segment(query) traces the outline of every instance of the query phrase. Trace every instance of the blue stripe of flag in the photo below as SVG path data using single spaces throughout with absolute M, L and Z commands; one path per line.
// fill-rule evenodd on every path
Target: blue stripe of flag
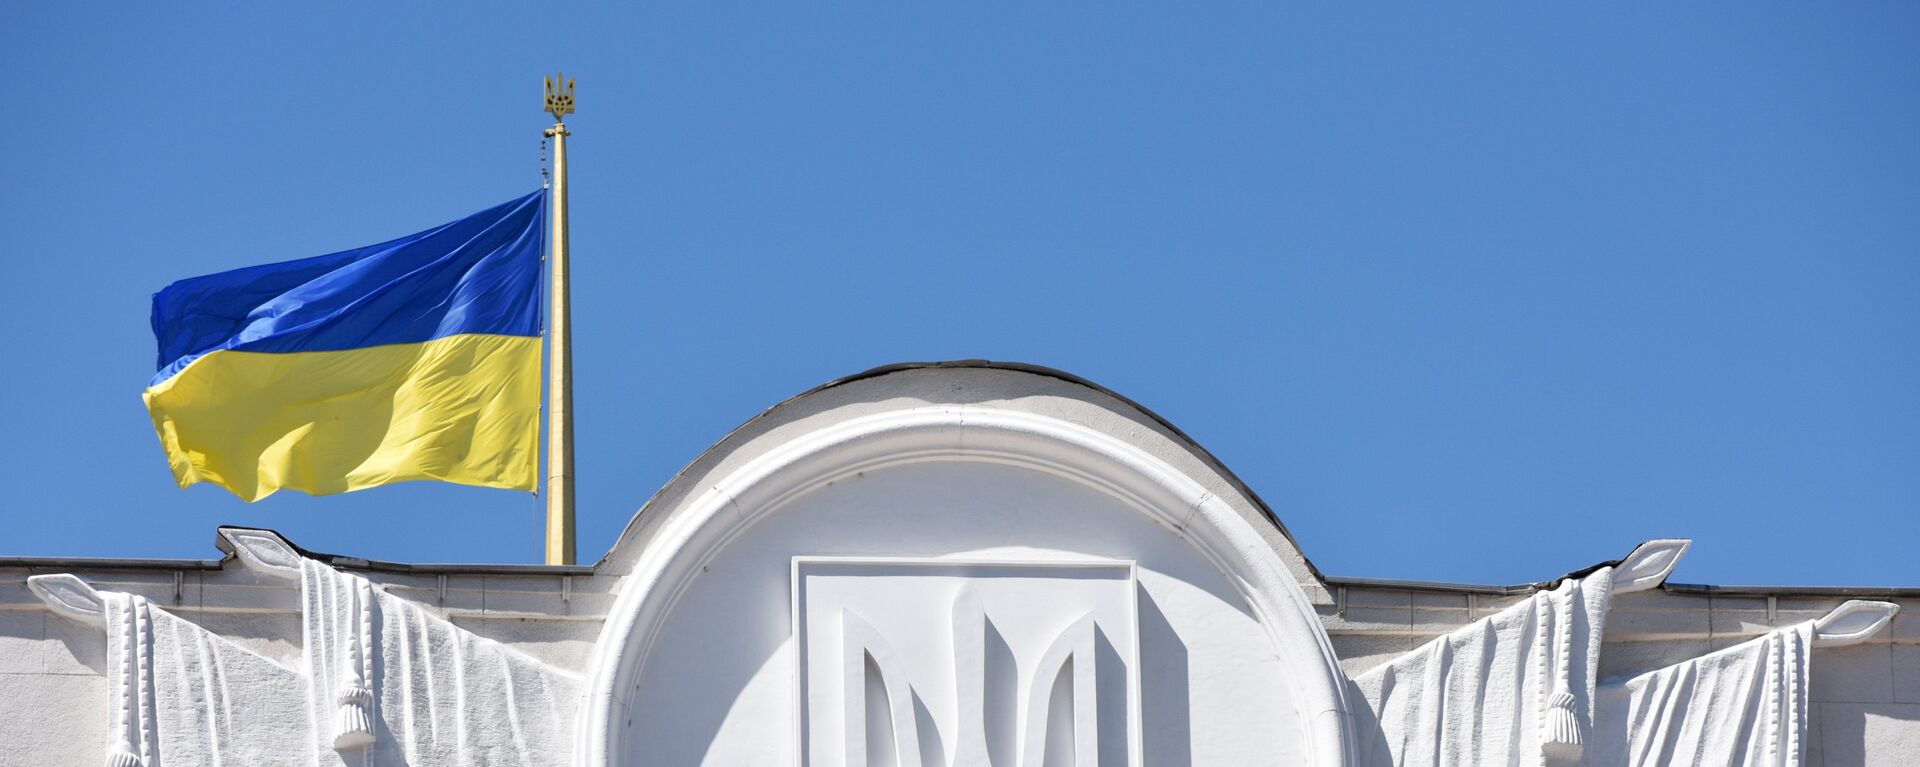
M 343 350 L 392 344 L 415 343 L 467 333 L 530 336 L 539 335 L 539 293 L 545 230 L 544 189 L 441 226 L 382 244 L 307 259 L 257 266 L 181 280 L 153 295 L 152 326 L 159 345 L 158 371 L 151 383 L 164 381 L 198 358 L 219 350 L 282 353 Z

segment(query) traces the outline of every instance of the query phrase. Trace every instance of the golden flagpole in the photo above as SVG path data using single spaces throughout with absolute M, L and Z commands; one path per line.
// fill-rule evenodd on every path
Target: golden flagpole
M 553 176 L 551 189 L 550 286 L 548 413 L 548 452 L 545 563 L 551 565 L 570 565 L 575 563 L 574 479 L 572 445 L 570 316 L 569 303 L 566 139 L 570 134 L 564 123 L 564 116 L 574 112 L 574 83 L 561 76 L 546 79 L 545 110 L 554 116 L 556 124 L 544 132 L 554 145 Z

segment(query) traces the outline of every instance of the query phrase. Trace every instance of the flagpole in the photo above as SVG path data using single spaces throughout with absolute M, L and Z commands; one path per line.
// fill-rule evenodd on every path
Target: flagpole
M 570 133 L 564 123 L 564 116 L 574 111 L 574 83 L 559 76 L 546 80 L 545 109 L 556 118 L 555 125 L 544 132 L 554 143 L 552 187 L 548 195 L 551 203 L 551 227 L 549 263 L 551 271 L 548 331 L 549 351 L 546 534 L 545 562 L 549 565 L 570 565 L 575 563 L 575 530 L 573 440 L 573 422 L 571 408 L 571 346 L 568 268 L 568 214 L 566 140 Z

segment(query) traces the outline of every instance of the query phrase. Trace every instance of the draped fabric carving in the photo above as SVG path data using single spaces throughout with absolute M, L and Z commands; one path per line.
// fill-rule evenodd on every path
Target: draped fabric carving
M 1674 764 L 1709 764 L 1736 767 L 1794 767 L 1801 764 L 1805 738 L 1810 646 L 1815 633 L 1814 622 L 1809 621 L 1694 659 L 1636 676 L 1601 690 L 1602 710 L 1601 722 L 1608 736 L 1595 763 L 1650 767 Z
M 1613 568 L 1602 568 L 1583 578 L 1566 580 L 1555 590 L 1537 592 L 1522 602 L 1438 638 L 1353 680 L 1373 720 L 1362 728 L 1357 751 L 1362 765 L 1540 765 L 1577 764 L 1593 724 L 1593 694 L 1605 615 L 1613 584 Z

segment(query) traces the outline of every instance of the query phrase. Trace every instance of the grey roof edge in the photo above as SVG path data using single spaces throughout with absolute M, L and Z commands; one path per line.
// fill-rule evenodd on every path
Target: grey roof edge
M 1661 585 L 1659 589 L 1671 594 L 1718 596 L 1776 596 L 1828 598 L 1905 598 L 1920 599 L 1920 588 L 1912 587 L 1793 586 L 1737 585 L 1724 586 L 1667 582 Z M 1551 581 L 1508 585 L 1499 585 L 1333 576 L 1326 579 L 1329 586 L 1503 596 L 1528 594 L 1539 590 L 1552 588 L 1565 579 L 1580 577 L 1614 562 L 1596 565 Z
M 1351 587 L 1380 589 L 1490 595 L 1499 596 L 1530 593 L 1541 588 L 1545 584 L 1535 583 L 1504 585 L 1474 584 L 1430 581 L 1333 576 L 1324 579 L 1329 587 Z
M 269 528 L 229 525 L 220 525 L 216 531 L 245 530 L 272 534 L 302 556 L 343 569 L 408 574 L 497 574 L 554 575 L 591 575 L 595 570 L 594 566 L 502 563 L 402 563 L 361 558 L 314 551 L 299 546 L 282 533 Z M 236 557 L 225 535 L 216 534 L 215 546 L 227 554 L 220 562 L 224 563 Z
M 64 570 L 138 570 L 161 571 L 201 570 L 221 570 L 225 560 L 145 558 L 75 557 L 45 557 L 9 556 L 0 558 L 0 569 Z
M 594 566 L 499 563 L 403 563 L 368 559 L 313 551 L 300 546 L 274 529 L 235 525 L 219 525 L 217 530 L 246 530 L 268 533 L 278 538 L 302 556 L 345 570 L 426 575 L 522 575 L 575 576 L 593 575 Z M 216 571 L 224 569 L 237 558 L 225 538 L 217 533 L 214 545 L 225 554 L 221 559 L 118 558 L 92 557 L 0 557 L 0 569 L 19 569 L 61 571 L 113 570 L 124 571 Z
M 1554 588 L 1566 580 L 1584 577 L 1604 567 L 1610 567 L 1620 565 L 1625 560 L 1609 560 L 1590 565 L 1550 580 L 1509 585 L 1475 584 L 1435 581 L 1391 579 L 1339 576 L 1324 579 L 1329 586 L 1342 587 L 1353 587 L 1503 596 L 1508 595 L 1526 594 Z
M 1736 585 L 1716 585 L 1668 583 L 1662 586 L 1669 593 L 1723 596 L 1773 596 L 1844 597 L 1920 598 L 1920 587 L 1798 586 Z
M 583 576 L 595 574 L 595 568 L 587 565 L 560 566 L 537 564 L 491 563 L 399 563 L 334 555 L 317 555 L 317 559 L 344 570 L 430 575 L 486 575 Z M 69 572 L 106 570 L 129 571 L 217 571 L 225 569 L 230 558 L 215 560 L 86 557 L 0 557 L 0 570 L 17 569 Z

